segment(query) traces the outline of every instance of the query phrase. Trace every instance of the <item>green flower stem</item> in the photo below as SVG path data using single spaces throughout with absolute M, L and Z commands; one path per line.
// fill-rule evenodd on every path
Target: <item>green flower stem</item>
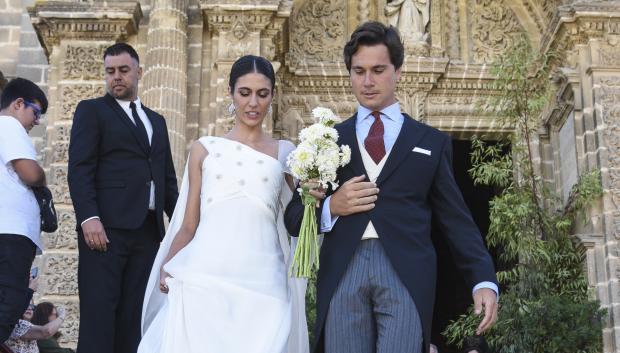
M 319 264 L 318 239 L 316 219 L 316 200 L 309 192 L 309 188 L 302 187 L 302 201 L 304 205 L 304 213 L 297 246 L 295 250 L 293 262 L 291 270 L 295 277 L 302 278 L 310 278 L 313 269 L 318 269 Z

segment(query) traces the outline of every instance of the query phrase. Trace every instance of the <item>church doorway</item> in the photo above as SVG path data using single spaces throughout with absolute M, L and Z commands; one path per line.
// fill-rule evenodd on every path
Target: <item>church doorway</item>
M 438 272 L 432 332 L 432 343 L 438 347 L 439 353 L 461 353 L 456 347 L 448 346 L 445 339 L 441 334 L 450 321 L 456 319 L 459 315 L 463 314 L 472 303 L 471 288 L 467 288 L 465 283 L 454 262 L 446 244 L 436 226 L 433 225 L 433 241 L 436 247 Z M 470 159 L 471 141 L 467 140 L 453 140 L 453 167 L 456 181 L 463 195 L 465 201 L 484 239 L 489 228 L 489 201 L 499 192 L 490 186 L 475 186 L 468 172 L 471 167 Z M 489 250 L 497 267 L 497 252 L 494 248 Z

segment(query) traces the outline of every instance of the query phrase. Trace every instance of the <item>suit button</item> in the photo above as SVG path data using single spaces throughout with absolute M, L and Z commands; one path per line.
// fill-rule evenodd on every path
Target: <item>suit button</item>
M 152 163 L 152 159 L 150 158 L 148 158 L 148 162 L 151 163 Z

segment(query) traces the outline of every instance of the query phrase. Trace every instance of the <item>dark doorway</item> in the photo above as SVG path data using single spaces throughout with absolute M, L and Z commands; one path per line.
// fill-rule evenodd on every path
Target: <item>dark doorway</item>
M 438 347 L 439 353 L 455 353 L 460 352 L 454 347 L 448 346 L 445 339 L 441 334 L 450 321 L 456 319 L 459 315 L 463 314 L 472 303 L 471 288 L 467 288 L 465 283 L 454 262 L 446 244 L 436 226 L 433 226 L 433 241 L 437 252 L 438 272 L 432 332 L 432 343 Z M 485 186 L 475 186 L 468 172 L 471 167 L 470 158 L 471 144 L 470 140 L 453 140 L 453 167 L 456 181 L 463 195 L 465 201 L 484 239 L 489 228 L 489 201 L 497 194 L 493 188 Z M 491 255 L 497 265 L 497 257 L 492 248 Z

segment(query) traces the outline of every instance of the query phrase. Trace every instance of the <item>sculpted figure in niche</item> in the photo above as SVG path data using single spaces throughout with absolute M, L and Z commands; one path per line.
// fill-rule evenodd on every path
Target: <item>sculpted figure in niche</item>
M 389 0 L 385 7 L 385 14 L 390 24 L 398 29 L 405 43 L 418 42 L 427 40 L 428 34 L 426 28 L 430 20 L 430 4 L 431 0 Z

